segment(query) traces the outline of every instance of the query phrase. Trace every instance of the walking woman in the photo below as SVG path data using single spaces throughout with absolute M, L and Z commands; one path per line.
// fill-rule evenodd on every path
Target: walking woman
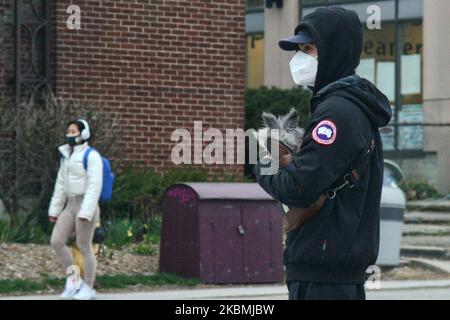
M 95 151 L 87 153 L 87 162 L 84 155 L 89 148 L 88 142 L 92 136 L 87 121 L 80 119 L 69 123 L 67 127 L 66 138 L 67 143 L 58 148 L 61 154 L 61 160 L 54 190 L 49 209 L 49 219 L 54 225 L 51 238 L 51 246 L 55 251 L 60 263 L 66 272 L 73 264 L 73 258 L 65 243 L 75 233 L 77 245 L 83 255 L 85 276 L 80 286 L 74 287 L 68 279 L 65 289 L 59 298 L 64 299 L 91 300 L 96 298 L 96 293 L 93 288 L 96 274 L 96 259 L 92 250 L 92 240 L 96 226 L 100 219 L 100 212 L 98 204 L 102 188 L 103 163 L 100 154 Z

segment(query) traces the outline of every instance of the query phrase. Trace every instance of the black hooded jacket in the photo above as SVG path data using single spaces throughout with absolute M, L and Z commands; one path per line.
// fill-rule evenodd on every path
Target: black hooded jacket
M 356 13 L 337 7 L 319 8 L 303 18 L 298 28 L 307 28 L 314 38 L 318 49 L 318 70 L 311 100 L 311 117 L 305 129 L 305 135 L 300 151 L 295 154 L 291 163 L 273 175 L 260 175 L 261 163 L 257 164 L 255 173 L 259 184 L 276 199 L 290 206 L 308 208 L 340 178 L 354 167 L 357 160 L 367 150 L 371 140 L 375 139 L 375 148 L 368 166 L 354 188 L 342 188 L 333 199 L 327 199 L 322 209 L 301 228 L 291 231 L 287 235 L 284 257 L 287 281 L 296 280 L 345 284 L 364 283 L 365 269 L 376 262 L 379 245 L 380 204 L 383 176 L 383 149 L 378 128 L 386 126 L 391 119 L 391 108 L 388 100 L 372 83 L 355 75 L 355 69 L 358 65 L 362 47 L 363 30 Z

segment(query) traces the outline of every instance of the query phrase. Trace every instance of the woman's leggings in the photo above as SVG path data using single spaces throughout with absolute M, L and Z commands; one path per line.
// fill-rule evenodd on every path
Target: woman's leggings
M 77 245 L 83 256 L 84 264 L 85 283 L 92 288 L 95 282 L 96 268 L 96 259 L 92 249 L 92 242 L 95 229 L 100 217 L 100 211 L 98 205 L 92 221 L 78 219 L 77 217 L 83 197 L 84 196 L 78 196 L 69 198 L 66 206 L 58 218 L 54 226 L 51 237 L 51 246 L 55 251 L 59 261 L 65 271 L 73 264 L 72 254 L 66 246 L 66 243 L 75 231 Z

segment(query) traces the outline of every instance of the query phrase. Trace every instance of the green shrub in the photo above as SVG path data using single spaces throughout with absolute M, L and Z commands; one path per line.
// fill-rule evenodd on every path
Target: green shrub
M 115 249 L 119 249 L 128 244 L 133 243 L 141 243 L 142 248 L 138 249 L 139 253 L 146 251 L 146 245 L 152 246 L 160 243 L 160 234 L 161 222 L 160 215 L 155 215 L 147 221 L 120 219 L 112 219 L 103 223 L 103 225 L 106 229 L 106 233 L 105 246 Z
M 148 255 L 152 256 L 157 254 L 157 246 L 159 245 L 160 241 L 160 234 L 152 233 L 148 233 L 143 236 L 143 240 L 137 246 L 133 248 L 133 253 L 134 253 L 142 255 Z
M 139 254 L 142 255 L 152 256 L 156 255 L 157 251 L 157 250 L 154 245 L 151 245 L 147 243 L 142 243 L 140 244 L 134 248 L 133 249 L 133 253 Z
M 405 181 L 400 183 L 400 187 L 405 194 L 407 200 L 417 200 L 438 198 L 441 197 L 437 189 L 430 185 L 424 182 L 409 182 Z
M 5 242 L 29 243 L 46 244 L 50 243 L 50 234 L 51 232 L 49 228 L 36 223 L 27 225 L 25 227 L 21 227 L 25 218 L 19 215 L 15 215 L 9 219 L 0 219 L 0 243 Z
M 0 243 L 9 242 L 13 239 L 15 239 L 17 235 L 17 231 L 13 224 L 9 220 L 5 219 L 0 219 Z
M 151 169 L 139 169 L 127 168 L 117 176 L 116 182 L 114 186 L 112 202 L 102 204 L 102 217 L 107 218 L 118 218 L 143 221 L 150 221 L 154 215 L 158 215 L 161 210 L 163 191 L 171 185 L 177 182 L 184 181 L 199 182 L 208 180 L 208 174 L 206 170 L 196 169 L 175 169 L 162 173 L 158 173 Z
M 106 236 L 105 245 L 112 248 L 119 249 L 125 245 L 134 241 L 135 236 L 142 224 L 137 221 L 114 219 L 106 223 L 107 234 Z
M 259 129 L 262 124 L 262 118 L 261 116 L 264 111 L 279 115 L 286 114 L 292 106 L 298 111 L 300 120 L 300 126 L 304 127 L 309 118 L 310 112 L 310 100 L 311 94 L 309 90 L 306 90 L 301 87 L 296 87 L 292 89 L 285 89 L 261 87 L 257 89 L 247 89 L 245 97 L 245 129 Z M 250 181 L 254 181 L 255 179 L 253 172 L 253 164 L 249 164 L 248 157 L 244 168 L 245 175 Z M 246 148 L 246 155 L 248 155 L 247 146 Z
M 269 112 L 278 115 L 287 113 L 292 106 L 298 111 L 300 118 L 300 125 L 304 126 L 309 118 L 310 111 L 309 107 L 311 94 L 309 90 L 305 90 L 301 87 L 297 87 L 292 89 L 285 89 L 261 87 L 257 89 L 247 89 L 245 97 L 245 128 L 247 129 L 251 128 L 256 129 L 260 127 L 262 120 L 261 116 L 263 111 Z

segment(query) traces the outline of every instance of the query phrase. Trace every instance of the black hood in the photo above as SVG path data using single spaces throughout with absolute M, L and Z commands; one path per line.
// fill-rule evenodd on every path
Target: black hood
M 344 77 L 354 74 L 356 68 L 359 64 L 363 41 L 363 29 L 359 18 L 355 12 L 338 7 L 325 7 L 320 8 L 305 16 L 295 30 L 295 34 L 301 29 L 305 29 L 311 34 L 318 49 L 318 69 L 315 84 L 313 89 L 313 93 L 317 92 L 326 85 Z
M 331 95 L 337 95 L 348 99 L 355 103 L 367 116 L 373 127 L 378 128 L 386 126 L 389 122 L 392 116 L 392 111 L 390 103 L 387 97 L 380 91 L 369 81 L 356 75 L 350 75 L 327 85 L 313 95 L 311 102 L 311 112 L 314 112 L 315 107 L 320 100 Z

